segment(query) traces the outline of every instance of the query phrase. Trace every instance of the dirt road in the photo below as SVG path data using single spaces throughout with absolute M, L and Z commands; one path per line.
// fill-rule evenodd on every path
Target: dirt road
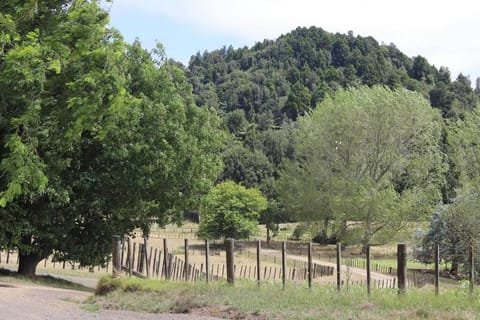
M 352 274 L 363 279 L 367 279 L 366 278 L 367 273 L 365 269 L 356 268 L 352 267 L 348 267 L 344 265 L 341 266 L 342 274 L 342 279 L 349 277 L 348 272 Z M 378 280 L 391 281 L 393 282 L 396 277 L 376 272 L 371 272 L 372 279 Z M 277 250 L 266 249 L 262 249 L 262 253 L 272 256 L 276 256 L 280 258 L 282 253 Z M 327 262 L 322 260 L 312 259 L 312 263 L 317 263 L 322 265 L 331 267 L 336 268 L 336 263 Z M 308 258 L 304 256 L 292 255 L 287 256 L 298 261 L 302 261 L 307 262 Z
M 106 320 L 213 320 L 218 319 L 210 317 L 191 315 L 167 314 L 154 314 L 138 313 L 126 311 L 104 310 L 92 312 L 82 309 L 82 302 L 92 293 L 78 291 L 12 283 L 0 282 L 0 319 L 11 320 L 89 320 L 97 319 Z

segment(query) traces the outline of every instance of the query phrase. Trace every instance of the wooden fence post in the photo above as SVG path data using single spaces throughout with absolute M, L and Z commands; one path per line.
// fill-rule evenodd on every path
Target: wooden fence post
M 137 269 L 137 273 L 138 272 L 143 274 L 144 270 L 144 260 L 145 255 L 144 244 L 140 243 L 139 242 L 138 251 Z
M 435 293 L 437 296 L 439 293 L 439 263 L 440 259 L 439 244 L 435 245 L 434 256 L 435 269 L 434 273 L 434 277 Z
M 366 263 L 367 281 L 367 292 L 369 296 L 371 293 L 371 258 L 370 249 L 370 245 L 367 245 L 366 252 Z
M 282 286 L 284 290 L 286 286 L 286 242 L 282 242 Z
M 120 236 L 115 234 L 112 238 L 113 243 L 112 262 L 113 265 L 112 270 L 112 276 L 115 278 L 120 277 L 121 271 L 121 243 Z
M 132 273 L 133 263 L 132 253 L 131 246 L 131 241 L 129 236 L 127 239 L 127 254 L 128 264 L 127 264 L 129 276 L 131 277 Z
M 189 255 L 188 251 L 189 247 L 188 243 L 188 239 L 185 238 L 184 241 L 184 247 L 185 251 L 184 256 L 184 280 L 187 281 L 189 280 Z
M 124 260 L 125 242 L 125 238 L 123 237 L 122 237 L 121 242 L 121 251 L 120 266 L 122 269 Z
M 149 265 L 150 265 L 149 261 L 148 252 L 148 241 L 146 235 L 144 238 L 144 249 L 143 247 L 144 255 L 144 260 L 143 262 L 145 266 L 146 272 L 146 277 L 149 278 L 150 276 Z
M 308 257 L 308 264 L 307 268 L 308 278 L 308 287 L 311 288 L 312 286 L 312 244 L 310 241 L 308 244 L 308 253 L 307 251 Z
M 233 285 L 234 285 L 235 281 L 234 266 L 234 239 L 229 238 L 225 240 L 226 254 L 227 275 L 227 283 Z
M 406 291 L 407 281 L 407 255 L 406 244 L 398 244 L 397 249 L 397 266 L 398 288 L 398 293 L 403 295 Z
M 469 280 L 469 285 L 470 293 L 473 293 L 475 277 L 475 273 L 474 256 L 474 248 L 473 244 L 470 245 L 469 256 Z
M 336 246 L 336 259 L 337 277 L 337 290 L 340 291 L 341 285 L 341 243 L 337 243 Z
M 260 271 L 261 267 L 260 263 L 261 249 L 261 240 L 257 241 L 256 255 L 257 265 L 257 285 L 260 286 L 261 282 L 261 278 Z
M 206 275 L 206 283 L 210 282 L 209 281 L 210 276 L 209 273 L 210 271 L 209 266 L 209 254 L 210 256 L 209 250 L 209 241 L 207 238 L 205 241 L 205 257 Z
M 169 261 L 168 248 L 167 239 L 165 238 L 163 239 L 164 255 L 164 263 L 163 267 L 165 279 L 170 279 L 170 271 L 168 267 L 169 265 Z

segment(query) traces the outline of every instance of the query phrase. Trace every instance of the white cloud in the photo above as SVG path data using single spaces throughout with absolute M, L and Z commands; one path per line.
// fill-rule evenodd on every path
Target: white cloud
M 460 70 L 467 74 L 473 72 L 472 77 L 480 75 L 480 59 L 475 58 L 480 51 L 480 38 L 477 34 L 477 22 L 480 15 L 480 3 L 468 0 L 440 0 L 434 1 L 410 0 L 398 1 L 376 0 L 338 0 L 334 1 L 306 0 L 246 0 L 240 1 L 212 0 L 119 0 L 114 3 L 115 10 L 142 12 L 146 15 L 157 15 L 166 17 L 193 28 L 198 32 L 235 38 L 252 44 L 263 39 L 273 39 L 300 26 L 319 26 L 327 31 L 345 33 L 351 30 L 363 36 L 373 36 L 380 42 L 395 43 L 399 49 L 412 56 L 419 54 L 426 56 L 430 62 L 438 66 L 447 65 L 455 76 Z

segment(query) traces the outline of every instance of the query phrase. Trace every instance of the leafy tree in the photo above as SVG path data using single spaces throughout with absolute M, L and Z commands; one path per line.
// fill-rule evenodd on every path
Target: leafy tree
M 249 188 L 259 187 L 267 178 L 272 176 L 273 172 L 273 167 L 266 156 L 260 151 L 252 151 L 241 144 L 237 142 L 233 142 L 223 155 L 224 163 L 224 170 L 220 177 L 221 182 L 230 180 L 235 182 L 240 183 Z
M 451 272 L 456 273 L 461 271 L 468 257 L 469 247 L 474 244 L 476 253 L 478 252 L 480 239 L 480 226 L 478 213 L 480 204 L 479 192 L 480 188 L 480 167 L 478 161 L 480 154 L 478 143 L 480 136 L 480 112 L 478 107 L 471 112 L 465 114 L 464 118 L 449 122 L 448 141 L 450 161 L 458 174 L 457 195 L 452 201 L 440 207 L 437 214 L 433 216 L 431 225 L 422 242 L 422 249 L 418 253 L 418 258 L 426 262 L 431 261 L 433 256 L 433 247 L 438 244 L 441 251 L 442 259 L 451 264 Z
M 479 218 L 480 200 L 473 194 L 466 196 L 460 196 L 453 202 L 447 205 L 441 205 L 432 217 L 430 228 L 422 240 L 420 250 L 415 250 L 414 253 L 415 258 L 424 263 L 432 263 L 434 260 L 434 250 L 436 245 L 439 245 L 441 259 L 445 264 L 450 266 L 450 273 L 455 275 L 462 271 L 468 271 L 468 259 L 471 245 L 474 245 L 475 259 L 479 258 L 478 250 L 480 247 L 479 237 L 480 229 Z
M 300 82 L 296 82 L 293 87 L 288 97 L 283 110 L 290 119 L 295 120 L 300 116 L 304 114 L 310 110 L 310 104 L 312 99 L 311 95 L 305 86 Z
M 245 117 L 245 113 L 243 109 L 238 109 L 228 113 L 224 116 L 224 121 L 230 133 L 235 134 L 233 135 L 240 136 L 241 134 L 245 134 L 246 131 L 248 126 L 248 122 Z
M 311 115 L 300 119 L 295 150 L 295 160 L 287 165 L 279 184 L 280 193 L 284 203 L 304 221 L 324 221 L 324 233 L 331 218 L 337 223 L 336 236 L 342 238 L 345 234 L 347 221 L 358 221 L 357 230 L 362 232 L 360 239 L 364 246 L 370 244 L 374 236 L 378 237 L 384 232 L 390 235 L 403 227 L 406 222 L 424 220 L 440 199 L 440 188 L 444 183 L 444 158 L 440 148 L 442 122 L 437 112 L 418 94 L 404 90 L 393 91 L 381 87 L 342 90 L 333 97 L 324 100 Z
M 231 181 L 227 181 L 220 184 L 213 188 L 205 198 L 201 208 L 200 219 L 199 236 L 206 238 L 228 238 L 243 239 L 249 237 L 250 234 L 256 230 L 260 215 L 267 207 L 267 202 L 264 196 L 256 189 L 248 189 Z
M 0 99 L 0 150 L 2 174 L 0 178 L 0 248 L 17 248 L 19 252 L 19 273 L 34 276 L 38 262 L 53 253 L 58 260 L 74 260 L 86 265 L 97 265 L 105 262 L 111 249 L 111 235 L 125 234 L 140 226 L 147 235 L 151 221 L 162 223 L 177 218 L 183 209 L 195 207 L 201 193 L 208 190 L 220 169 L 221 159 L 217 156 L 222 143 L 218 120 L 208 109 L 200 109 L 194 105 L 191 87 L 180 68 L 166 63 L 160 46 L 153 57 L 137 44 L 126 45 L 116 31 L 107 28 L 108 14 L 94 1 L 45 1 L 9 2 L 0 4 L 0 89 L 3 93 Z

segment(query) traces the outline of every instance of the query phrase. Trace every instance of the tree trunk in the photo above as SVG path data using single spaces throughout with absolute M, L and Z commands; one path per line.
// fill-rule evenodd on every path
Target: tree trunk
M 38 264 L 43 258 L 38 254 L 34 253 L 24 254 L 20 252 L 19 255 L 19 261 L 18 274 L 23 275 L 29 277 L 35 277 L 36 273 L 36 268 Z

